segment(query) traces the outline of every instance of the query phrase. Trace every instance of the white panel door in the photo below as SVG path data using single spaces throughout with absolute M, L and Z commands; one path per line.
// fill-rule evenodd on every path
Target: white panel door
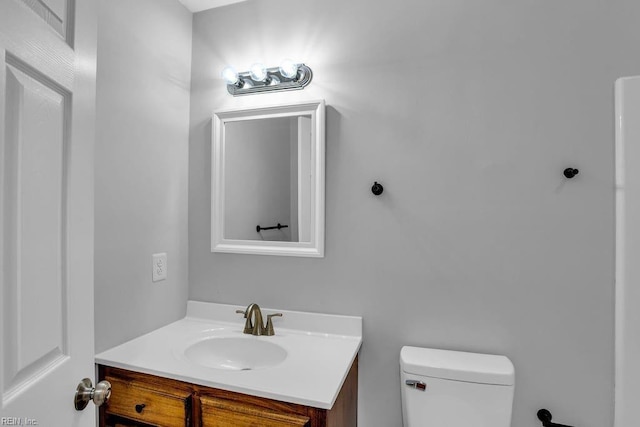
M 634 427 L 640 424 L 640 266 L 638 260 L 640 256 L 640 77 L 618 79 L 615 88 L 616 110 L 616 343 L 615 404 L 615 427 Z
M 95 104 L 96 16 L 95 0 L 0 0 L 0 305 L 0 425 L 83 426 L 95 425 L 95 410 L 76 411 L 73 402 L 76 386 L 85 376 L 94 380 L 93 350 L 93 157 Z

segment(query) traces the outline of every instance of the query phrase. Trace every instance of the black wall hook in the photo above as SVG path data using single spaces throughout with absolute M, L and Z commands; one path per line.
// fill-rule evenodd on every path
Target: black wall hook
M 570 168 L 566 168 L 563 173 L 566 178 L 570 179 L 576 176 L 579 172 L 579 170 L 578 169 Z
M 384 190 L 383 186 L 376 181 L 372 187 L 371 188 L 372 193 L 377 196 L 381 195 L 382 194 Z

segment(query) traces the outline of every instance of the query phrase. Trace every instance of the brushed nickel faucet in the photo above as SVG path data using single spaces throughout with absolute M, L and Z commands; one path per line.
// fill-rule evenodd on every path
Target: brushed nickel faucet
M 245 319 L 246 319 L 243 333 L 258 336 L 274 336 L 274 331 L 272 317 L 283 317 L 282 313 L 276 313 L 267 315 L 267 323 L 265 327 L 262 314 L 260 307 L 255 303 L 253 303 L 248 306 L 246 310 L 236 310 L 236 313 L 243 314 Z

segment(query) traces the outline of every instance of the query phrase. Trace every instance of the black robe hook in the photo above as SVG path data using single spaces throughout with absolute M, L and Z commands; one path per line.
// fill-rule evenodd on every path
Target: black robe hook
M 377 196 L 378 196 L 382 194 L 384 189 L 383 186 L 376 181 L 372 187 L 371 188 L 372 193 Z
M 576 176 L 579 172 L 579 170 L 574 168 L 566 168 L 563 173 L 566 178 L 570 179 Z

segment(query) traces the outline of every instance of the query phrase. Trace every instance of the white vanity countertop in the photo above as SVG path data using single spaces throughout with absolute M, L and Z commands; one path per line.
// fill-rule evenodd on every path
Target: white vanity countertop
M 245 319 L 234 311 L 246 309 L 240 306 L 189 301 L 185 318 L 96 355 L 95 362 L 100 364 L 150 374 L 205 386 L 324 409 L 331 409 L 362 343 L 362 317 L 319 314 L 262 308 L 264 320 L 268 314 L 279 312 L 284 316 L 274 318 L 275 337 L 254 337 L 242 333 Z M 248 337 L 277 344 L 286 350 L 287 356 L 283 362 L 275 366 L 250 370 L 228 370 L 201 366 L 185 357 L 185 348 L 203 340 L 217 337 Z

